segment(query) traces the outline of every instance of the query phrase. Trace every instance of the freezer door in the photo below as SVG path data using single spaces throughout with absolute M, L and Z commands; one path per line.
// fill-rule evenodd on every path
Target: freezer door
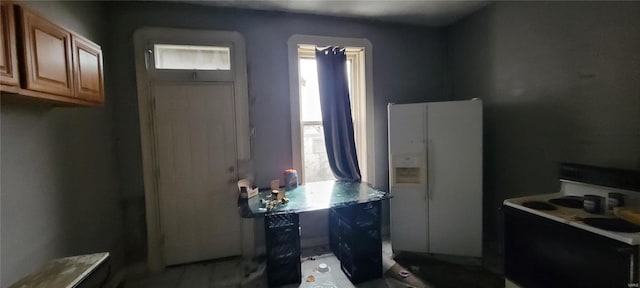
M 428 221 L 429 253 L 461 256 L 482 257 L 482 251 L 482 101 L 473 101 L 437 102 L 427 104 L 427 130 L 429 179 L 428 188 Z
M 388 105 L 389 150 L 390 190 L 394 198 L 390 199 L 390 219 L 392 247 L 396 250 L 418 252 L 427 252 L 427 246 L 428 232 L 426 224 L 427 220 L 427 207 L 425 190 L 426 184 L 426 152 L 425 145 L 426 135 L 425 131 L 426 104 L 404 104 L 400 105 Z

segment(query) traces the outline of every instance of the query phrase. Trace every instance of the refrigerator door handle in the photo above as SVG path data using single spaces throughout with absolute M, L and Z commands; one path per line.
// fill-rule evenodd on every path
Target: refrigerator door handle
M 428 138 L 426 147 L 427 145 L 426 170 L 426 178 L 427 198 L 428 200 L 432 200 L 433 194 L 431 191 L 433 177 L 429 177 L 429 174 L 432 173 L 431 169 L 431 165 L 432 145 L 432 141 Z

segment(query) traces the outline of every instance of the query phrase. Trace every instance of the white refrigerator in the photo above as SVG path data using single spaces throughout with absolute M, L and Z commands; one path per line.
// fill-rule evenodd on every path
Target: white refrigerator
M 390 201 L 391 239 L 394 250 L 472 257 L 482 257 L 482 147 L 483 121 L 481 100 L 475 100 L 405 104 L 388 104 L 389 174 L 390 193 L 394 196 Z

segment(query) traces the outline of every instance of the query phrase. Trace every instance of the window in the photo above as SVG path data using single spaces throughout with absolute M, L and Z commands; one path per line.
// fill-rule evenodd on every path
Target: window
M 322 122 L 317 74 L 317 67 L 315 59 L 315 46 L 302 45 L 298 48 L 300 103 L 300 120 L 302 127 L 302 139 L 304 182 L 311 182 L 335 179 L 330 169 L 326 152 Z M 359 95 L 358 83 L 353 83 L 357 80 L 362 80 L 357 77 L 357 63 L 363 48 L 356 48 L 348 47 L 346 52 L 347 56 L 347 73 L 353 121 L 356 146 L 361 172 L 366 172 L 366 167 L 362 163 L 366 156 L 362 154 L 364 143 L 360 133 L 361 129 L 358 120 L 359 103 L 362 95 Z
M 156 69 L 194 70 L 231 70 L 230 47 L 206 46 L 182 45 L 158 44 L 154 44 L 155 66 Z
M 240 66 L 234 64 L 236 53 L 243 53 L 235 48 L 231 44 L 223 42 L 209 41 L 206 37 L 197 41 L 188 41 L 182 42 L 162 36 L 158 36 L 157 39 L 150 39 L 146 46 L 145 66 L 151 77 L 155 81 L 200 81 L 204 82 L 215 81 L 235 81 L 235 69 Z
M 292 120 L 293 168 L 298 169 L 302 182 L 310 182 L 335 179 L 329 167 L 324 140 L 317 77 L 317 71 L 315 57 L 315 47 L 337 46 L 346 47 L 347 61 L 347 72 L 357 154 L 363 181 L 373 183 L 373 156 L 366 151 L 373 151 L 372 135 L 368 130 L 373 128 L 372 94 L 371 83 L 367 83 L 371 76 L 370 71 L 365 69 L 365 55 L 370 56 L 370 43 L 364 39 L 360 39 L 336 38 L 295 35 L 289 40 L 290 65 L 296 66 L 290 66 L 292 86 Z M 307 41 L 293 42 L 297 36 L 316 38 L 329 38 L 314 45 L 305 43 L 313 43 L 313 40 Z

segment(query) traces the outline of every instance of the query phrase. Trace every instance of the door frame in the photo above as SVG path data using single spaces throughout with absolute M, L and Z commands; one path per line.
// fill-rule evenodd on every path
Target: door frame
M 134 48 L 138 105 L 144 182 L 147 237 L 147 264 L 150 271 L 155 272 L 163 270 L 166 265 L 163 249 L 163 233 L 160 220 L 159 201 L 158 172 L 154 115 L 154 100 L 151 94 L 151 86 L 152 76 L 148 69 L 151 44 L 160 42 L 208 45 L 216 45 L 220 43 L 228 43 L 232 45 L 232 60 L 231 73 L 234 90 L 237 154 L 238 165 L 237 169 L 239 178 L 253 178 L 252 171 L 251 143 L 250 133 L 246 54 L 244 37 L 238 32 L 232 31 L 197 30 L 149 27 L 145 27 L 135 30 L 134 35 Z M 254 224 L 252 219 L 241 219 L 241 249 L 243 257 L 250 258 L 255 255 Z M 193 81 L 229 82 L 229 78 L 223 79 L 210 78 Z

